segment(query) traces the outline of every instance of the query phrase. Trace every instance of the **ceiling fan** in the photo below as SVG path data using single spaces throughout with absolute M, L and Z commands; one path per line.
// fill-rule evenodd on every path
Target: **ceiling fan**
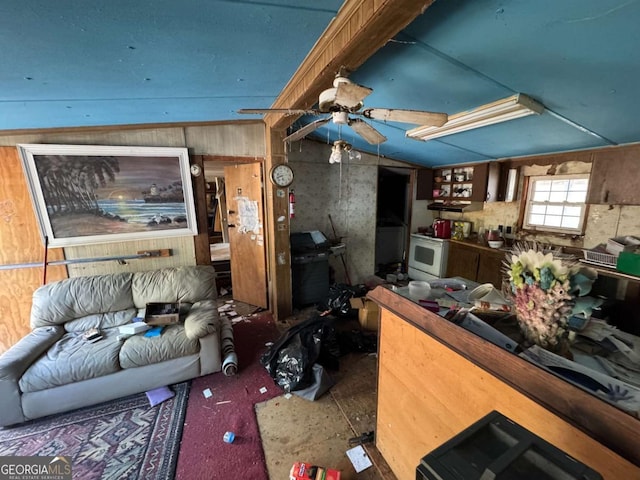
M 369 143 L 375 145 L 385 142 L 387 138 L 367 122 L 361 118 L 408 123 L 424 126 L 442 126 L 447 122 L 448 116 L 444 113 L 413 110 L 378 108 L 364 108 L 363 100 L 372 93 L 372 89 L 352 82 L 342 74 L 338 74 L 334 80 L 332 88 L 327 89 L 319 94 L 318 109 L 288 109 L 284 108 L 264 109 L 242 109 L 237 112 L 241 114 L 256 114 L 279 113 L 286 115 L 300 115 L 309 114 L 313 115 L 330 114 L 299 129 L 285 138 L 286 142 L 297 141 L 332 120 L 336 124 L 349 126 L 358 134 Z

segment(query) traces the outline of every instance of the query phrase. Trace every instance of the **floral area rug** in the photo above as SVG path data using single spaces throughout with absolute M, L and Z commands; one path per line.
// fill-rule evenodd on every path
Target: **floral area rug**
M 190 382 L 185 382 L 170 387 L 176 395 L 152 408 L 145 393 L 135 395 L 66 413 L 31 421 L 14 427 L 0 428 L 0 456 L 71 456 L 73 478 L 96 479 L 173 479 L 181 440 Z

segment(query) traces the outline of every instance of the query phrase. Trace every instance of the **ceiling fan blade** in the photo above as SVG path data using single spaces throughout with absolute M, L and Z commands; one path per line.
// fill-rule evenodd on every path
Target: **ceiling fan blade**
M 350 119 L 349 126 L 357 133 L 365 139 L 369 144 L 376 145 L 385 142 L 387 138 L 370 125 L 361 119 Z
M 372 93 L 372 89 L 353 83 L 348 83 L 339 83 L 336 88 L 336 94 L 335 103 L 341 106 L 348 108 L 358 107 L 366 96 Z
M 386 121 L 393 121 L 407 123 L 440 127 L 446 123 L 448 119 L 447 113 L 432 112 L 413 110 L 374 108 L 368 108 L 362 111 L 362 115 L 368 118 Z
M 317 120 L 311 123 L 306 125 L 290 135 L 284 138 L 284 142 L 292 142 L 301 139 L 307 135 L 328 122 L 331 118 L 330 116 L 325 118 Z
M 316 110 L 293 109 L 279 108 L 275 108 L 273 109 L 269 108 L 267 109 L 239 109 L 236 113 L 243 114 L 262 114 L 277 113 L 281 113 L 285 115 L 297 115 L 312 114 L 316 114 L 321 113 Z

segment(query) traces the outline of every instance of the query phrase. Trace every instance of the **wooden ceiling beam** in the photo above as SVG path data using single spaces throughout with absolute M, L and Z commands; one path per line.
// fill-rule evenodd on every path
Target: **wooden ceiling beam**
M 434 0 L 346 0 L 336 16 L 331 22 L 275 101 L 271 108 L 308 109 L 317 103 L 318 96 L 324 90 L 331 87 L 335 75 L 343 67 L 349 71 L 354 71 L 392 38 L 432 4 Z M 275 130 L 284 130 L 296 120 L 298 116 L 287 116 L 275 113 L 268 113 L 264 118 L 266 125 Z

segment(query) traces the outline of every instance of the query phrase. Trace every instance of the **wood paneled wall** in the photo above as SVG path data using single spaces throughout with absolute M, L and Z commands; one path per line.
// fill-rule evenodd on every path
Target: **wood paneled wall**
M 0 147 L 0 265 L 12 265 L 24 263 L 36 263 L 44 261 L 44 248 L 17 150 L 11 147 Z M 30 331 L 29 323 L 32 293 L 43 283 L 43 268 L 0 269 L 0 353 L 5 351 Z M 46 280 L 51 281 L 67 278 L 65 266 L 48 267 Z M 51 249 L 48 255 L 49 261 L 63 259 L 62 249 Z

